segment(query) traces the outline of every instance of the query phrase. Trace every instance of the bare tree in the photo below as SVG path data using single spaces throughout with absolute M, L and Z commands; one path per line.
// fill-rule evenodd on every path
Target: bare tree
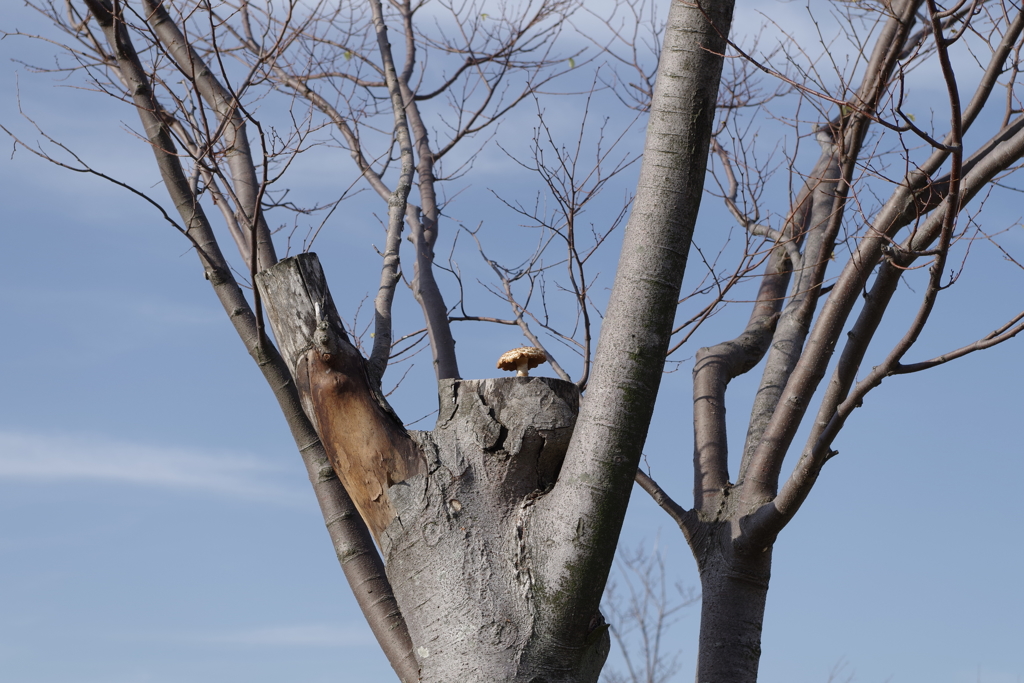
M 134 108 L 175 212 L 144 191 L 112 178 L 154 205 L 191 245 L 228 316 L 274 393 L 302 455 L 344 572 L 383 650 L 402 681 L 596 681 L 611 644 L 599 607 L 634 478 L 677 520 L 697 560 L 703 588 L 698 681 L 755 681 L 773 542 L 807 496 L 852 410 L 887 376 L 922 370 L 1010 339 L 1024 328 L 1021 314 L 972 344 L 924 362 L 904 363 L 944 288 L 955 251 L 989 235 L 961 215 L 1024 156 L 1024 121 L 1015 88 L 1023 16 L 1011 5 L 977 1 L 945 7 L 921 0 L 842 3 L 851 59 L 810 58 L 794 37 L 765 55 L 729 42 L 732 0 L 672 3 L 661 40 L 643 43 L 632 25 L 660 35 L 659 22 L 637 3 L 600 20 L 609 34 L 587 34 L 601 51 L 558 47 L 579 8 L 567 0 L 497 5 L 368 0 L 368 4 L 82 0 L 50 0 L 37 6 L 62 31 L 67 61 L 59 66 Z M 580 161 L 584 144 L 564 145 L 539 121 L 532 160 L 556 205 L 551 214 L 505 199 L 544 232 L 533 257 L 513 268 L 486 257 L 511 317 L 453 314 L 435 278 L 436 251 L 444 220 L 443 184 L 472 165 L 466 142 L 493 129 L 515 106 L 554 90 L 594 52 L 615 58 L 615 77 L 600 71 L 581 90 L 610 87 L 624 103 L 647 113 L 646 142 L 608 305 L 594 306 L 588 259 L 625 212 L 584 236 L 579 217 L 595 192 L 632 160 L 599 149 L 592 171 Z M 331 215 L 344 197 L 310 207 L 292 203 L 280 181 L 296 158 L 314 145 L 341 148 L 354 162 L 356 183 L 369 187 L 387 205 L 386 237 L 368 357 L 342 321 L 307 236 L 300 256 L 279 260 L 268 210 Z M 699 350 L 694 369 L 694 506 L 684 510 L 638 466 L 668 356 L 752 280 L 754 268 L 763 268 L 749 322 L 736 338 Z M 582 369 L 575 382 L 561 364 L 552 378 L 460 379 L 450 321 L 470 319 L 515 325 L 536 345 L 559 339 L 580 354 Z M 768 180 L 751 138 L 749 121 L 776 100 L 796 103 L 795 126 L 812 125 L 821 153 L 803 174 L 800 155 L 788 159 L 797 187 L 782 210 L 763 207 Z M 703 259 L 709 273 L 695 289 L 696 313 L 679 315 L 680 291 L 712 150 L 720 195 L 745 235 L 735 261 L 728 246 Z M 429 342 L 439 389 L 438 425 L 431 432 L 409 432 L 388 404 L 380 383 L 389 364 L 423 339 Z M 859 383 L 856 376 L 901 280 L 923 277 L 920 306 L 903 337 Z M 764 362 L 764 371 L 737 474 L 729 472 L 724 401 L 728 382 Z M 903 107 L 913 68 L 934 59 L 948 91 L 949 125 L 937 131 L 919 125 Z M 784 480 L 782 464 L 837 348 L 843 346 L 798 463 Z M 963 138 L 989 103 L 996 85 L 1007 86 L 1001 122 L 990 140 L 965 151 Z M 578 317 L 569 326 L 546 315 L 546 273 L 561 269 Z M 423 314 L 422 329 L 395 338 L 392 310 L 398 286 L 406 280 Z M 951 54 L 965 44 L 978 55 L 979 85 L 964 107 Z M 79 158 L 58 160 L 49 141 L 21 146 L 79 171 L 102 175 Z M 266 124 L 263 101 L 286 110 L 287 127 Z M 411 278 L 401 268 L 405 230 L 414 252 Z M 590 354 L 593 312 L 603 316 L 595 354 Z M 723 93 L 718 88 L 728 50 L 732 55 Z M 647 44 L 657 54 L 656 70 L 638 46 Z M 220 245 L 229 236 L 239 256 L 229 257 Z
M 775 118 L 812 131 L 821 154 L 801 172 L 793 156 L 786 161 L 794 190 L 788 207 L 775 207 L 766 199 L 764 170 L 742 115 L 727 113 L 719 139 L 731 142 L 713 146 L 720 192 L 731 214 L 749 235 L 767 237 L 770 247 L 747 325 L 737 336 L 697 351 L 693 372 L 694 432 L 694 507 L 685 510 L 642 471 L 637 480 L 678 523 L 697 560 L 703 597 L 697 681 L 755 681 L 760 653 L 761 631 L 775 539 L 807 498 L 825 463 L 837 454 L 833 444 L 853 412 L 885 378 L 922 371 L 1006 341 L 1024 330 L 1024 313 L 994 323 L 995 330 L 935 358 L 913 361 L 909 358 L 942 293 L 955 284 L 972 244 L 988 243 L 1018 268 L 1020 264 L 994 239 L 999 228 L 984 227 L 979 214 L 994 185 L 1004 185 L 1024 153 L 1024 121 L 1017 81 L 1024 13 L 1010 3 L 960 2 L 945 6 L 912 0 L 888 3 L 846 3 L 836 8 L 843 37 L 812 56 L 807 41 L 783 32 L 782 54 L 766 57 L 732 46 L 749 63 L 795 88 L 792 110 Z M 732 378 L 763 366 L 737 470 L 729 468 L 725 394 Z M 920 124 L 908 108 L 914 71 L 931 63 L 945 90 L 946 123 Z M 795 466 L 785 475 L 782 465 L 815 398 L 819 402 Z M 910 284 L 919 300 L 911 314 L 893 303 L 900 282 Z M 885 316 L 904 328 L 893 344 L 877 332 Z M 986 131 L 971 146 L 964 143 L 969 130 L 984 119 Z M 870 351 L 878 364 L 862 372 Z M 843 41 L 850 47 L 845 55 L 836 48 Z
M 447 307 L 434 278 L 435 249 L 441 224 L 441 164 L 459 143 L 486 129 L 558 76 L 583 64 L 580 52 L 555 53 L 556 38 L 575 6 L 563 0 L 500 6 L 369 1 L 366 5 L 291 2 L 283 4 L 86 0 L 82 4 L 55 0 L 37 6 L 66 35 L 64 70 L 83 73 L 91 87 L 127 102 L 136 112 L 177 215 L 162 214 L 189 241 L 231 321 L 277 397 L 304 461 L 347 578 L 385 653 L 402 680 L 596 681 L 610 641 L 599 606 L 657 391 L 705 172 L 709 139 L 732 3 L 710 8 L 679 5 L 672 12 L 654 101 L 642 182 L 633 205 L 633 221 L 581 410 L 577 384 L 542 377 L 460 380 Z M 315 254 L 307 253 L 280 261 L 266 213 L 270 207 L 309 212 L 324 208 L 294 206 L 275 184 L 302 150 L 323 142 L 322 131 L 353 158 L 359 176 L 388 204 L 387 228 L 369 358 L 363 358 L 340 320 Z M 396 289 L 403 278 L 399 251 L 406 226 L 414 255 L 410 287 L 422 310 L 440 392 L 438 423 L 433 432 L 408 432 L 382 396 L 381 378 L 395 350 L 391 314 Z M 256 103 L 285 91 L 293 127 L 283 130 L 266 124 Z M 226 257 L 209 210 L 217 211 L 240 256 L 241 268 Z M 76 170 L 101 174 L 82 160 L 57 161 L 50 140 L 27 148 Z M 445 97 L 442 133 L 427 127 L 424 105 Z M 399 51 L 389 41 L 388 24 L 400 31 Z M 161 210 L 161 201 L 119 180 Z M 652 260 L 639 244 L 669 255 Z M 671 178 L 653 168 L 652 162 L 676 170 Z M 571 267 L 583 278 L 581 255 Z
M 670 628 L 681 619 L 683 610 L 699 601 L 699 594 L 677 582 L 670 588 L 668 584 L 666 564 L 657 542 L 651 550 L 642 544 L 631 550 L 620 550 L 616 562 L 616 570 L 609 582 L 602 608 L 608 619 L 613 642 L 620 649 L 626 671 L 607 671 L 602 679 L 607 683 L 665 683 L 679 673 L 679 650 L 672 651 Z

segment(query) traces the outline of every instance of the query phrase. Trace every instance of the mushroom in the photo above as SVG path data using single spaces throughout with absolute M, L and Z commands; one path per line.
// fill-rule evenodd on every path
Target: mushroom
M 497 368 L 508 371 L 517 370 L 517 376 L 524 377 L 528 376 L 528 371 L 533 368 L 547 361 L 547 358 L 543 350 L 535 347 L 521 347 L 509 351 L 502 355 L 497 363 Z

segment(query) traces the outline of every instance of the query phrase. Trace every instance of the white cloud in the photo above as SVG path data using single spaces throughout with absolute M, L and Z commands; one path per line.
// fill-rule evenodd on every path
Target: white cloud
M 267 626 L 233 629 L 196 629 L 165 631 L 161 630 L 152 631 L 148 630 L 118 631 L 105 634 L 110 640 L 124 642 L 144 642 L 175 643 L 191 645 L 252 647 L 376 647 L 376 642 L 368 626 L 364 622 L 358 624 L 318 623 Z
M 66 435 L 56 436 L 0 431 L 0 479 L 15 479 L 45 481 L 70 480 L 90 480 L 200 491 L 283 502 L 296 499 L 296 492 L 275 481 L 285 466 L 250 455 L 222 451 L 179 448 L 127 442 L 89 435 L 73 436 Z
M 375 641 L 368 628 L 323 624 L 309 624 L 258 628 L 211 634 L 198 637 L 206 643 L 231 644 L 247 646 L 313 646 L 340 647 L 373 646 Z

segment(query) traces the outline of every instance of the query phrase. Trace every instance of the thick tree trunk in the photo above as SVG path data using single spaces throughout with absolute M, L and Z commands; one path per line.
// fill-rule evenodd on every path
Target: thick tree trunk
M 388 578 L 412 640 L 423 682 L 591 683 L 596 681 L 609 649 L 607 630 L 599 613 L 590 614 L 573 633 L 563 626 L 564 596 L 539 596 L 534 579 L 550 533 L 531 519 L 534 504 L 550 490 L 558 476 L 580 408 L 577 385 L 553 378 L 535 377 L 440 381 L 438 426 L 431 432 L 407 432 L 367 374 L 365 361 L 350 343 L 339 320 L 315 255 L 305 254 L 283 261 L 258 277 L 276 338 L 299 387 L 304 408 L 317 428 L 334 469 L 383 550 Z
M 756 683 L 761 647 L 761 635 L 770 575 L 772 551 L 770 547 L 749 554 L 738 552 L 730 538 L 729 523 L 717 523 L 706 537 L 706 546 L 696 551 L 701 578 L 702 604 L 696 683 Z
M 392 487 L 389 494 L 398 514 L 381 537 L 388 573 L 415 645 L 423 681 L 594 681 L 607 651 L 587 652 L 585 647 L 568 648 L 553 642 L 538 642 L 549 610 L 534 592 L 528 534 L 530 507 L 555 482 L 576 419 L 579 397 L 575 384 L 545 377 L 440 381 L 440 413 L 436 430 L 412 434 L 426 456 L 427 471 Z M 578 639 L 573 634 L 566 634 L 566 644 Z

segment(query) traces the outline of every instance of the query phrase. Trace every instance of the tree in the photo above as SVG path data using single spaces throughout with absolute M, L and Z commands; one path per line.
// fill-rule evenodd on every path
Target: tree
M 739 55 L 788 84 L 816 110 L 821 155 L 775 227 L 754 202 L 764 186 L 744 135 L 733 135 L 737 148 L 711 142 L 732 3 L 673 4 L 655 78 L 641 78 L 639 107 L 647 107 L 644 83 L 654 82 L 640 179 L 591 371 L 585 254 L 577 250 L 572 201 L 561 224 L 582 319 L 584 370 L 578 383 L 540 378 L 460 379 L 448 311 L 432 272 L 442 213 L 437 197 L 440 163 L 456 143 L 487 127 L 583 57 L 553 53 L 549 45 L 574 7 L 551 2 L 493 19 L 475 6 L 451 7 L 454 23 L 438 22 L 441 39 L 416 29 L 420 4 L 371 2 L 369 8 L 292 5 L 263 13 L 248 3 L 188 6 L 87 0 L 84 6 L 42 8 L 77 42 L 71 53 L 94 85 L 134 104 L 179 218 L 164 214 L 190 242 L 232 322 L 275 393 L 310 474 L 342 566 L 384 651 L 403 680 L 596 680 L 609 643 L 598 608 L 634 476 L 676 519 L 694 551 L 702 577 L 703 609 L 698 680 L 755 680 L 772 545 L 807 495 L 853 408 L 888 375 L 924 369 L 1008 339 L 1022 329 L 1019 316 L 981 341 L 925 363 L 901 364 L 931 314 L 953 248 L 966 242 L 956 217 L 1024 154 L 1013 84 L 1021 15 L 977 3 L 946 10 L 919 2 L 847 5 L 850 26 L 872 28 L 856 47 L 862 58 L 833 85 L 816 81 L 813 68 L 791 76 L 733 46 Z M 703 186 L 709 145 L 719 160 L 724 199 L 750 237 L 731 277 L 713 270 L 713 298 L 691 322 L 703 321 L 764 263 L 750 324 L 738 338 L 699 351 L 694 374 L 695 504 L 686 511 L 637 468 L 666 357 L 692 325 L 675 326 L 680 288 Z M 328 125 L 354 159 L 360 175 L 389 206 L 372 348 L 365 360 L 337 312 L 313 255 L 279 261 L 265 212 L 274 207 L 305 211 L 274 191 L 274 182 Z M 415 251 L 411 290 L 422 308 L 440 389 L 439 425 L 433 432 L 407 432 L 382 396 L 381 381 L 394 347 L 390 310 L 400 280 L 400 236 L 407 225 Z M 855 377 L 898 283 L 925 258 L 933 261 L 918 314 L 891 353 L 859 384 Z M 946 138 L 918 126 L 902 105 L 911 66 L 935 58 L 950 92 L 951 123 Z M 723 397 L 729 380 L 756 367 L 765 356 L 765 373 L 735 483 L 728 469 Z M 800 460 L 788 480 L 780 481 L 783 460 L 863 292 L 867 292 Z M 962 111 L 950 51 L 970 40 L 984 40 L 993 52 L 974 99 Z M 893 195 L 871 211 L 856 192 L 885 172 L 868 129 L 893 134 L 905 176 L 893 178 Z M 996 136 L 965 156 L 963 139 L 1002 75 L 1010 79 L 1005 117 Z M 434 146 L 419 103 L 454 92 L 457 118 L 444 145 Z M 287 91 L 297 125 L 287 133 L 264 125 L 254 103 L 261 96 Z M 528 310 L 512 293 L 512 284 L 543 272 L 537 260 L 522 272 L 497 269 L 516 323 L 529 335 Z M 417 80 L 424 46 L 456 60 L 437 86 Z M 216 206 L 244 264 L 236 276 L 206 212 Z M 385 31 L 388 18 L 403 28 L 404 62 L 397 64 Z M 722 110 L 740 112 L 744 80 L 730 78 Z M 839 276 L 829 276 L 829 264 L 846 243 L 852 253 Z M 383 151 L 369 152 L 366 131 L 383 131 Z M 741 131 L 742 114 L 726 115 L 721 130 Z M 264 306 L 277 342 L 272 342 L 263 325 Z M 246 277 L 255 286 L 249 302 L 241 287 Z M 420 206 L 408 203 L 415 182 Z
M 776 228 L 761 222 L 759 169 L 750 164 L 739 172 L 749 183 L 738 202 L 737 160 L 752 159 L 748 142 L 734 133 L 735 151 L 713 147 L 721 160 L 722 195 L 733 216 L 750 234 L 767 236 L 775 245 L 766 261 L 749 322 L 737 337 L 697 351 L 694 369 L 694 507 L 685 511 L 641 471 L 638 480 L 676 520 L 693 550 L 701 575 L 703 599 L 698 680 L 756 681 L 760 639 L 774 541 L 808 496 L 825 463 L 837 454 L 832 445 L 853 411 L 886 377 L 922 371 L 1012 338 L 1023 330 L 1020 313 L 977 341 L 925 361 L 905 362 L 930 319 L 939 294 L 954 284 L 959 274 L 950 264 L 955 245 L 984 239 L 1013 261 L 975 216 L 959 218 L 975 199 L 983 203 L 995 182 L 1013 170 L 1024 152 L 1020 101 L 1016 92 L 1017 52 L 1024 20 L 1018 8 L 961 3 L 945 9 L 930 1 L 885 4 L 854 4 L 844 11 L 847 26 L 858 27 L 868 18 L 870 43 L 853 27 L 848 35 L 863 63 L 850 74 L 836 66 L 837 87 L 823 81 L 813 61 L 795 81 L 761 61 L 758 65 L 807 94 L 825 123 L 814 132 L 821 154 Z M 737 472 L 731 472 L 727 448 L 725 396 L 729 382 L 765 360 Z M 905 320 L 905 331 L 860 380 L 857 376 L 901 282 L 908 281 L 923 262 L 928 268 L 916 311 Z M 949 125 L 922 129 L 907 108 L 910 71 L 927 59 L 935 60 L 947 95 Z M 996 105 L 995 135 L 968 148 L 965 136 L 983 112 L 997 83 L 1006 86 L 1006 99 Z M 832 371 L 795 468 L 784 478 L 781 466 L 830 366 Z M 958 67 L 966 61 L 956 48 L 982 52 L 972 71 Z M 850 255 L 835 276 L 827 274 L 841 248 Z M 890 136 L 898 161 L 890 166 L 882 153 Z M 967 80 L 976 80 L 969 99 L 960 92 Z M 871 183 L 880 178 L 883 191 Z
M 260 14 L 248 4 L 174 8 L 153 0 L 137 6 L 90 0 L 63 13 L 54 5 L 42 9 L 80 44 L 69 50 L 95 86 L 132 102 L 179 217 L 166 216 L 190 242 L 233 324 L 273 389 L 304 458 L 344 570 L 382 646 L 402 680 L 596 680 L 608 650 L 608 634 L 598 609 L 661 375 L 677 297 L 699 200 L 707 155 L 687 153 L 708 144 L 731 4 L 716 7 L 710 18 L 696 8 L 678 6 L 671 18 L 668 43 L 675 58 L 663 60 L 653 111 L 662 112 L 662 99 L 686 103 L 649 126 L 648 158 L 677 169 L 676 178 L 647 171 L 634 205 L 633 243 L 665 250 L 658 258 L 626 248 L 600 345 L 629 351 L 597 351 L 586 402 L 576 417 L 580 386 L 546 379 L 460 380 L 446 310 L 432 275 L 439 214 L 435 196 L 436 166 L 452 144 L 493 120 L 544 83 L 545 46 L 569 6 L 550 2 L 503 18 L 492 31 L 475 7 L 454 17 L 471 44 L 463 49 L 438 39 L 436 49 L 468 56 L 438 90 L 418 89 L 413 80 L 419 37 L 412 22 L 421 5 L 397 3 L 390 8 L 405 30 L 405 63 L 399 66 L 393 57 L 380 1 L 352 10 L 323 4 L 301 19 L 292 18 L 299 5 Z M 279 262 L 266 218 L 273 168 L 301 149 L 309 127 L 283 136 L 262 126 L 246 103 L 246 90 L 268 80 L 305 98 L 336 127 L 365 178 L 389 203 L 388 227 L 371 354 L 364 360 L 341 324 L 315 256 L 305 255 Z M 422 307 L 440 389 L 440 420 L 434 432 L 408 433 L 389 407 L 379 387 L 392 349 L 391 306 L 400 275 L 399 243 L 407 221 L 416 253 L 412 290 Z M 448 90 L 469 69 L 485 91 L 478 108 L 461 101 L 461 119 L 447 147 L 433 150 L 417 104 Z M 393 188 L 386 187 L 358 137 L 354 123 L 379 103 L 375 90 L 386 92 L 401 169 Z M 254 283 L 253 302 L 247 301 L 221 249 L 203 204 L 205 193 L 218 206 Z M 361 107 L 342 114 L 312 86 L 318 77 L 332 77 L 368 95 Z M 500 82 L 518 69 L 527 73 L 521 92 L 507 95 Z M 227 56 L 243 59 L 245 77 L 232 88 Z M 370 41 L 356 28 L 372 24 L 379 62 L 368 61 Z M 274 345 L 262 324 L 264 303 L 278 342 Z M 421 206 L 407 203 L 415 172 Z M 262 146 L 256 155 L 250 145 L 250 127 Z M 384 552 L 386 574 L 372 537 Z M 338 69 L 354 59 L 355 70 Z
M 675 592 L 666 587 L 666 562 L 657 544 L 649 550 L 641 545 L 632 550 L 620 551 L 616 564 L 615 576 L 609 582 L 602 608 L 608 619 L 613 640 L 620 651 L 625 665 L 625 672 L 615 671 L 606 672 L 604 680 L 608 683 L 663 683 L 672 679 L 679 671 L 679 651 L 666 652 L 671 627 L 679 620 L 681 611 L 699 601 L 699 597 L 693 588 L 684 588 L 679 582 L 674 586 Z

